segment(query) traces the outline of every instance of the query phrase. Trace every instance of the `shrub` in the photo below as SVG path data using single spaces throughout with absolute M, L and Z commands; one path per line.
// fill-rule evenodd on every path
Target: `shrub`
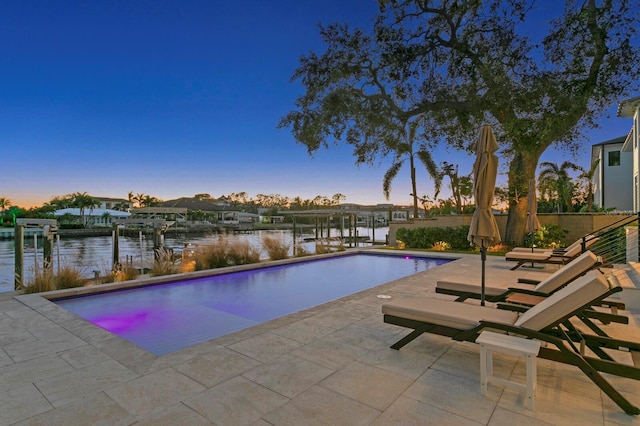
M 85 286 L 89 280 L 83 277 L 82 272 L 76 268 L 71 266 L 64 266 L 59 269 L 58 274 L 55 274 L 49 269 L 42 270 L 38 268 L 36 269 L 32 280 L 26 284 L 23 288 L 24 293 L 34 293 L 51 291 L 61 289 L 80 287 Z
M 305 249 L 302 245 L 297 244 L 295 247 L 294 253 L 295 257 L 302 257 L 310 255 L 311 253 Z
M 488 247 L 487 251 L 490 252 L 505 253 L 509 251 L 510 251 L 511 247 L 505 244 L 501 243 Z
M 127 281 L 137 279 L 140 275 L 140 271 L 136 268 L 131 265 L 124 265 L 121 270 L 116 272 L 115 277 L 115 281 L 119 282 L 123 281 Z
M 449 250 L 451 249 L 451 245 L 448 243 L 444 241 L 438 241 L 440 242 L 436 242 L 431 248 L 432 250 L 443 251 Z
M 204 270 L 228 266 L 228 260 L 229 244 L 227 240 L 221 239 L 216 243 L 205 246 L 199 247 L 195 256 L 195 270 Z
M 154 276 L 172 275 L 178 271 L 178 266 L 175 264 L 173 252 L 172 250 L 168 250 L 164 248 L 156 249 L 155 257 L 151 274 Z
M 74 267 L 70 266 L 62 266 L 58 271 L 57 275 L 54 276 L 54 282 L 57 289 L 64 289 L 71 288 L 82 287 L 86 285 L 89 279 L 84 278 L 82 272 L 78 269 Z
M 262 239 L 262 243 L 263 247 L 267 253 L 270 260 L 275 260 L 286 259 L 288 255 L 291 245 L 286 243 L 280 239 L 275 238 L 268 236 L 264 236 Z
M 227 263 L 233 265 L 241 265 L 253 263 L 256 263 L 260 261 L 260 254 L 259 250 L 255 249 L 248 241 L 239 241 L 230 245 L 228 252 L 228 258 Z
M 562 228 L 558 225 L 552 224 L 547 224 L 545 225 L 541 225 L 539 229 L 532 234 L 528 233 L 525 236 L 524 244 L 527 248 L 532 246 L 542 248 L 558 248 L 566 245 L 565 240 L 568 230 Z
M 50 270 L 40 270 L 39 268 L 35 270 L 34 275 L 32 280 L 26 283 L 26 284 L 23 288 L 24 293 L 34 293 L 50 291 L 55 290 L 55 286 L 54 282 L 53 275 Z
M 470 250 L 470 244 L 467 240 L 467 236 L 469 231 L 469 226 L 464 225 L 457 227 L 425 227 L 409 229 L 405 228 L 400 228 L 396 233 L 396 240 L 408 248 L 431 248 L 439 242 L 444 242 L 450 245 L 450 248 L 454 250 Z

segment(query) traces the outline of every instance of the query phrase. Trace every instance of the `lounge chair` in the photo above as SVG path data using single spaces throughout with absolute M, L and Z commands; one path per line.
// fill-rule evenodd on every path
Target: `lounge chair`
M 506 261 L 514 261 L 518 263 L 510 270 L 514 270 L 527 263 L 533 263 L 556 264 L 564 265 L 570 262 L 586 250 L 592 245 L 597 242 L 599 238 L 594 236 L 587 236 L 573 243 L 564 250 L 536 251 L 532 252 L 523 249 L 513 250 L 505 254 Z
M 536 304 L 540 297 L 546 297 L 590 270 L 601 265 L 601 260 L 590 251 L 587 251 L 568 264 L 563 266 L 540 282 L 524 279 L 518 279 L 519 285 L 507 288 L 503 286 L 485 286 L 485 300 L 491 302 L 502 302 L 509 301 L 514 302 L 518 295 L 534 296 L 538 298 L 536 302 L 531 304 Z M 458 296 L 457 301 L 463 301 L 470 298 L 479 300 L 481 289 L 478 280 L 471 279 L 463 280 L 456 278 L 452 280 L 444 279 L 436 282 L 436 293 Z M 535 283 L 535 287 L 530 287 Z
M 516 312 L 426 297 L 408 297 L 383 305 L 384 322 L 412 329 L 411 333 L 392 345 L 392 349 L 399 349 L 425 332 L 446 336 L 458 341 L 474 342 L 480 333 L 485 330 L 500 331 L 546 342 L 540 349 L 539 357 L 576 366 L 629 415 L 639 415 L 640 410 L 613 388 L 600 372 L 636 379 L 640 379 L 640 368 L 615 362 L 602 348 L 640 351 L 640 343 L 629 342 L 605 337 L 580 334 L 570 326 L 569 319 L 583 314 L 585 310 L 622 288 L 610 284 L 602 273 L 596 270 L 588 272 L 574 283 L 561 289 L 520 315 Z M 600 358 L 584 355 L 583 346 L 574 343 L 581 342 Z
M 541 281 L 520 278 L 514 287 L 485 286 L 485 301 L 499 303 L 498 308 L 505 309 L 523 311 L 543 300 L 554 292 L 575 280 L 589 271 L 602 265 L 602 260 L 588 250 L 573 261 L 563 266 L 545 279 Z M 611 308 L 611 314 L 594 310 L 586 310 L 582 321 L 599 335 L 607 335 L 589 319 L 597 319 L 606 324 L 612 322 L 628 324 L 628 317 L 618 314 L 618 310 L 626 309 L 624 303 L 610 299 L 599 302 L 599 306 Z M 461 282 L 457 279 L 454 280 L 439 280 L 436 284 L 436 293 L 457 296 L 456 302 L 462 302 L 468 299 L 481 299 L 480 286 L 476 281 Z M 523 309 L 522 306 L 528 307 Z
M 583 240 L 587 243 L 587 242 L 596 237 L 594 235 L 588 234 L 581 237 L 568 246 L 564 247 L 552 248 L 543 248 L 521 247 L 515 247 L 510 251 L 519 252 L 538 253 L 542 253 L 553 252 L 560 255 L 564 253 L 568 250 L 573 250 L 576 246 L 581 248 Z

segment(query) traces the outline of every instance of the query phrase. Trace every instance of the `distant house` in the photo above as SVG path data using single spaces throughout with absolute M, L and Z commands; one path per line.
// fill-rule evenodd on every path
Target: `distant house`
M 208 223 L 218 222 L 224 224 L 252 223 L 257 221 L 260 216 L 250 213 L 242 212 L 229 206 L 227 202 L 217 200 L 184 197 L 177 199 L 163 202 L 158 207 L 187 209 L 187 215 L 190 221 L 196 221 Z
M 91 227 L 111 227 L 112 225 L 113 219 L 125 219 L 130 217 L 131 213 L 116 210 L 100 208 L 96 208 L 92 209 L 84 209 L 84 224 Z M 53 213 L 55 217 L 60 219 L 67 216 L 71 222 L 78 223 L 83 219 L 79 208 L 66 208 L 64 209 L 57 210 Z
M 636 212 L 640 212 L 640 150 L 639 146 L 640 136 L 640 97 L 636 97 L 621 102 L 618 107 L 617 115 L 622 118 L 632 118 L 633 120 L 631 129 L 625 140 L 621 150 L 624 153 L 629 153 L 631 157 L 631 171 L 628 178 L 631 182 L 629 191 L 627 193 L 631 192 L 634 196 L 627 198 L 631 198 L 631 205 L 630 210 Z
M 633 167 L 631 154 L 622 150 L 627 136 L 622 136 L 592 146 L 591 155 L 591 165 L 598 160 L 598 165 L 592 180 L 594 191 L 594 205 L 601 208 L 625 211 L 633 210 L 633 201 L 629 195 L 634 187 L 631 179 Z
M 133 208 L 133 203 L 126 199 L 117 198 L 101 197 L 92 197 L 97 200 L 101 203 L 99 208 L 104 209 L 110 210 L 129 211 Z

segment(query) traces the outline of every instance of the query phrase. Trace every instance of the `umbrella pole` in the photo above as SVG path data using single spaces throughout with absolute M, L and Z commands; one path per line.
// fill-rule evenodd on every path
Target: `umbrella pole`
M 481 306 L 485 306 L 485 271 L 486 253 L 486 249 L 483 244 L 480 249 L 481 257 L 481 265 L 482 263 L 481 272 Z

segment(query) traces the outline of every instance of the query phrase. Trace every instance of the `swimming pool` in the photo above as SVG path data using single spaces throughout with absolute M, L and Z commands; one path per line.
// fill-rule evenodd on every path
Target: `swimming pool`
M 329 258 L 231 273 L 73 298 L 53 300 L 59 306 L 157 355 L 162 355 L 276 318 L 308 308 L 449 262 L 449 259 L 359 253 Z

